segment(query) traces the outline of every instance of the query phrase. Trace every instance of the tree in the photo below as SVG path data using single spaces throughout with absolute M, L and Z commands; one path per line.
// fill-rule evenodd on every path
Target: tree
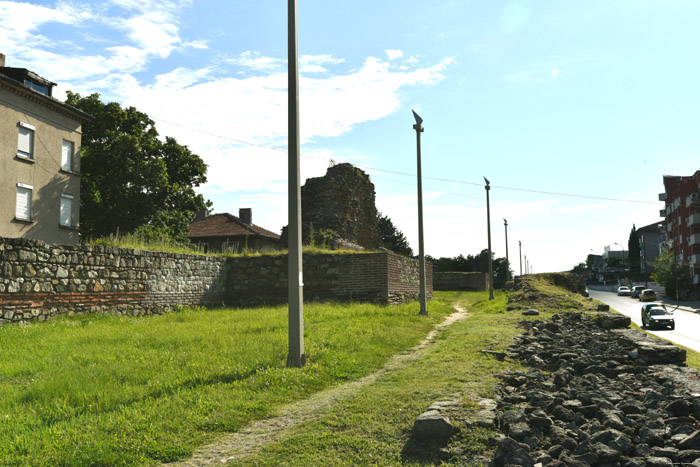
M 672 251 L 664 250 L 660 256 L 656 258 L 654 267 L 655 272 L 651 274 L 651 278 L 665 288 L 666 296 L 678 299 L 681 291 L 692 289 L 692 280 L 675 259 Z
M 403 233 L 396 228 L 390 218 L 378 212 L 377 216 L 381 238 L 381 242 L 384 248 L 399 254 L 407 256 L 413 256 L 413 251 Z
M 159 139 L 154 123 L 148 116 L 133 107 L 123 108 L 117 103 L 103 103 L 97 93 L 85 97 L 69 91 L 66 103 L 91 115 L 93 119 L 83 126 L 81 157 L 81 234 L 86 237 L 106 236 L 117 231 L 128 233 L 137 231 L 152 235 L 164 234 L 176 241 L 187 242 L 188 228 L 196 213 L 212 205 L 193 189 L 206 182 L 206 165 L 201 158 L 172 138 Z
M 581 262 L 572 268 L 570 272 L 575 274 L 582 275 L 586 275 L 588 271 L 589 267 L 588 267 L 587 263 Z
M 633 223 L 633 226 L 629 236 L 628 245 L 628 254 L 630 269 L 630 274 L 633 278 L 639 276 L 641 270 L 640 265 L 640 249 L 639 240 L 635 225 Z

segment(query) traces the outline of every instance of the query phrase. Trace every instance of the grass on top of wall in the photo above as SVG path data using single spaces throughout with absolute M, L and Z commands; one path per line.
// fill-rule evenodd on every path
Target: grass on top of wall
M 182 243 L 173 241 L 165 237 L 153 240 L 147 240 L 142 236 L 134 234 L 126 234 L 124 235 L 103 237 L 96 239 L 91 239 L 85 242 L 86 245 L 98 245 L 115 247 L 129 249 L 184 254 L 213 256 L 236 257 L 285 256 L 289 253 L 287 249 L 266 251 L 244 248 L 242 252 L 238 253 L 227 252 L 229 253 L 204 252 L 204 248 L 191 243 Z M 375 253 L 378 251 L 370 250 L 364 250 L 360 251 L 350 250 L 332 250 L 326 247 L 314 245 L 304 245 L 302 249 L 302 254 L 360 254 Z
M 416 345 L 452 309 L 447 303 L 430 303 L 430 317 L 420 317 L 418 303 L 392 307 L 367 304 L 307 304 L 304 310 L 306 367 L 287 369 L 287 308 L 191 310 L 143 318 L 97 315 L 60 318 L 43 323 L 0 326 L 0 465 L 83 466 L 151 465 L 190 456 L 194 448 L 225 432 L 235 431 L 250 422 L 267 416 L 279 406 L 344 381 L 357 379 L 381 367 L 390 356 Z

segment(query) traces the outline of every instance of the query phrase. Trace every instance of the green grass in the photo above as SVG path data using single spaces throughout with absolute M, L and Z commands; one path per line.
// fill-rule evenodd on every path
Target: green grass
M 362 304 L 314 304 L 305 306 L 306 366 L 300 370 L 285 367 L 287 347 L 287 309 L 282 307 L 235 310 L 188 310 L 156 317 L 132 318 L 99 315 L 58 319 L 43 323 L 0 327 L 0 465 L 110 465 L 146 465 L 188 457 L 195 447 L 273 412 L 276 407 L 344 381 L 356 379 L 378 369 L 390 356 L 415 345 L 441 319 L 453 310 L 445 303 L 431 305 L 429 318 L 420 317 L 415 304 L 391 307 Z
M 520 333 L 516 324 L 524 318 L 520 314 L 505 312 L 507 296 L 497 291 L 494 301 L 489 301 L 487 292 L 469 293 L 437 292 L 433 303 L 449 304 L 456 303 L 468 308 L 469 317 L 448 327 L 424 356 L 364 387 L 352 397 L 336 405 L 326 416 L 295 428 L 292 436 L 270 444 L 255 456 L 231 462 L 226 465 L 295 466 L 318 465 L 412 465 L 439 464 L 439 445 L 422 445 L 409 438 L 415 418 L 436 401 L 457 397 L 467 409 L 474 409 L 481 398 L 492 396 L 497 374 L 507 370 L 521 368 L 515 362 L 500 362 L 492 356 L 481 353 L 482 349 L 505 350 L 514 336 Z M 463 425 L 460 432 L 448 449 L 475 454 L 488 452 L 490 432 L 483 429 L 467 429 Z

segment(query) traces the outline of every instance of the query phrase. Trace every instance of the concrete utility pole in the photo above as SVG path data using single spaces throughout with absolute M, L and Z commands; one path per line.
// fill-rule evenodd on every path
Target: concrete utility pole
M 417 139 L 417 181 L 418 203 L 418 222 L 419 244 L 419 275 L 420 315 L 428 315 L 427 309 L 426 296 L 425 258 L 424 251 L 423 222 L 422 189 L 421 145 L 420 136 L 423 131 L 422 124 L 423 120 L 416 112 L 412 110 L 416 123 L 412 128 L 416 131 Z
M 519 245 L 519 254 L 520 260 L 519 262 L 520 276 L 522 276 L 522 249 L 521 247 L 522 245 L 521 241 L 518 241 Z
M 289 306 L 288 321 L 289 352 L 287 362 L 287 366 L 300 367 L 305 366 L 303 320 L 303 284 L 301 228 L 300 159 L 299 120 L 298 61 L 297 24 L 297 17 L 296 0 L 288 0 L 288 224 L 288 240 L 289 244 L 288 257 L 288 302 Z
M 506 276 L 506 281 L 510 280 L 509 279 L 510 269 L 509 265 L 508 246 L 508 241 L 507 228 L 508 224 L 506 219 L 504 217 L 505 235 L 506 256 L 507 263 Z
M 490 205 L 489 198 L 490 184 L 489 180 L 484 177 L 487 202 L 487 222 L 488 244 L 488 256 L 489 278 L 489 300 L 494 300 L 493 289 L 493 275 L 492 254 L 491 243 L 490 220 Z
M 528 256 L 524 255 L 525 261 L 525 274 L 528 274 L 528 268 L 527 257 Z

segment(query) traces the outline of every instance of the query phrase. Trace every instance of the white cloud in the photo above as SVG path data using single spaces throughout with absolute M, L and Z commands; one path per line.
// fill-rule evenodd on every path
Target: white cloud
M 404 57 L 403 56 L 403 51 L 400 50 L 388 49 L 385 51 L 390 61 L 393 60 Z
M 271 71 L 279 69 L 286 61 L 285 60 L 261 56 L 258 52 L 246 51 L 241 54 L 237 57 L 227 60 L 230 62 L 242 66 L 250 68 L 257 71 Z
M 344 59 L 337 59 L 329 55 L 318 55 L 314 56 L 304 55 L 298 59 L 300 66 L 300 73 L 325 73 L 329 70 L 322 65 L 329 64 L 336 64 L 343 63 Z
M 552 77 L 556 79 L 561 70 L 557 69 L 552 69 Z

